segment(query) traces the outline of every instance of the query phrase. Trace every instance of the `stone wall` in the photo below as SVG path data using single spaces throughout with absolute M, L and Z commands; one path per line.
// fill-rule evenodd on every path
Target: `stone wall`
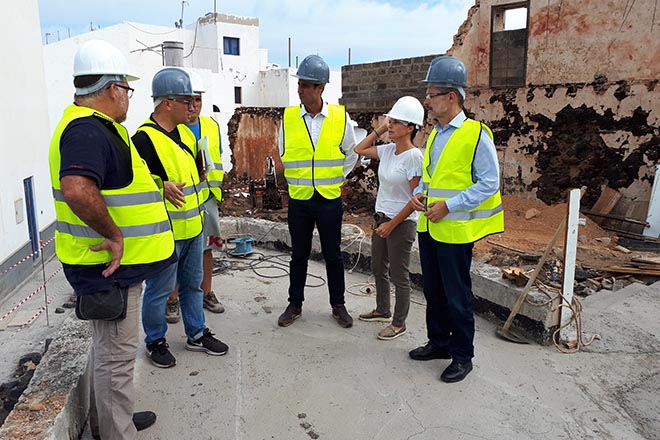
M 465 62 L 468 72 L 468 94 L 465 105 L 468 115 L 485 122 L 493 128 L 501 166 L 503 192 L 553 203 L 563 202 L 567 189 L 584 186 L 588 188 L 583 205 L 589 209 L 605 185 L 619 190 L 624 196 L 614 213 L 645 220 L 656 164 L 660 162 L 660 52 L 660 22 L 653 23 L 650 12 L 654 9 L 654 0 L 639 0 L 635 2 L 598 1 L 566 2 L 555 0 L 544 2 L 529 2 L 525 86 L 490 88 L 490 58 L 491 14 L 494 9 L 526 3 L 501 0 L 477 0 L 455 36 L 453 46 L 448 52 Z M 418 81 L 422 79 L 433 56 L 347 66 L 342 69 L 345 105 L 360 126 L 369 130 L 374 116 L 387 110 L 398 97 L 408 94 L 421 98 L 425 90 Z M 428 124 L 414 143 L 422 145 L 431 128 Z
M 342 97 L 339 103 L 345 105 L 348 113 L 369 112 L 377 112 L 384 113 L 388 111 L 400 96 L 415 96 L 422 101 L 425 94 L 425 88 L 419 81 L 424 79 L 430 63 L 437 55 L 430 55 L 426 56 L 344 66 L 342 68 Z

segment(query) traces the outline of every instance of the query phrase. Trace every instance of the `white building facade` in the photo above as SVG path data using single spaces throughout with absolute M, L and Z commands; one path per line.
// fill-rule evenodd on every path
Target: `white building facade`
M 283 107 L 298 104 L 297 79 L 291 76 L 295 69 L 269 64 L 267 50 L 259 47 L 259 19 L 209 13 L 185 29 L 126 22 L 42 46 L 37 0 L 23 2 L 0 2 L 0 16 L 12 17 L 0 30 L 2 39 L 11 43 L 5 45 L 5 60 L 14 60 L 21 68 L 3 68 L 5 92 L 10 104 L 0 120 L 4 132 L 0 179 L 0 299 L 5 292 L 11 291 L 39 261 L 34 257 L 19 266 L 18 270 L 7 270 L 16 262 L 38 250 L 40 240 L 47 241 L 52 238 L 55 218 L 48 164 L 48 148 L 51 135 L 61 116 L 64 108 L 72 102 L 74 93 L 72 70 L 74 55 L 82 43 L 91 39 L 101 39 L 112 43 L 126 56 L 133 74 L 141 78 L 130 85 L 135 88 L 125 125 L 131 133 L 147 119 L 153 110 L 151 94 L 151 80 L 154 74 L 165 65 L 165 59 L 178 59 L 177 65 L 193 69 L 204 79 L 206 91 L 202 113 L 213 116 L 220 124 L 223 144 L 223 161 L 227 170 L 232 168 L 226 128 L 236 107 Z M 331 82 L 327 87 L 323 98 L 335 104 L 341 96 L 341 72 L 331 72 Z M 174 47 L 164 53 L 163 47 Z M 52 253 L 52 245 L 45 251 Z

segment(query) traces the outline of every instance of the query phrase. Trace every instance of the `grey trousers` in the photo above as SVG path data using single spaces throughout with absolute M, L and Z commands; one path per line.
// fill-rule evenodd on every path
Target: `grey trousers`
M 392 324 L 397 327 L 404 326 L 409 311 L 411 286 L 410 281 L 409 268 L 411 248 L 416 236 L 416 222 L 407 220 L 398 225 L 392 232 L 390 236 L 385 239 L 375 234 L 375 225 L 372 233 L 371 250 L 372 271 L 375 277 L 376 291 L 376 311 L 381 314 L 390 314 L 390 280 L 395 287 L 395 306 Z
M 137 433 L 132 418 L 134 410 L 134 393 L 133 376 L 139 336 L 139 314 L 142 283 L 129 286 L 128 302 L 126 318 L 120 321 L 90 321 L 92 328 L 92 370 L 90 404 L 90 431 L 99 433 L 101 440 L 135 440 Z

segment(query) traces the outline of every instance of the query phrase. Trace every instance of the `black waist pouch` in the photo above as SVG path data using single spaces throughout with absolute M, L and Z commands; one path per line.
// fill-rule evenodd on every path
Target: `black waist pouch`
M 76 301 L 76 307 L 75 311 L 78 318 L 84 320 L 103 320 L 108 321 L 119 320 L 123 320 L 126 316 L 128 296 L 128 287 L 119 287 L 116 283 L 111 290 L 106 290 L 84 295 L 78 295 Z

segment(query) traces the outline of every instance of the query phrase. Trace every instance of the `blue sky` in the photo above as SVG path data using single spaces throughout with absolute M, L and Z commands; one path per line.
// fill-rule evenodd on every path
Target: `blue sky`
M 269 61 L 283 66 L 288 63 L 288 38 L 292 37 L 292 53 L 300 59 L 311 53 L 319 53 L 335 70 L 348 62 L 348 49 L 351 48 L 351 63 L 359 63 L 441 53 L 450 48 L 454 34 L 467 15 L 467 11 L 475 0 L 435 0 L 421 1 L 399 0 L 321 0 L 314 2 L 298 0 L 216 0 L 216 12 L 260 18 L 260 46 L 269 50 Z M 172 26 L 181 16 L 182 0 L 65 0 L 39 0 L 42 40 L 56 41 L 58 37 L 62 39 L 89 31 L 90 26 L 105 27 L 125 21 Z M 191 24 L 199 17 L 214 10 L 214 0 L 188 0 L 183 9 L 184 24 Z

